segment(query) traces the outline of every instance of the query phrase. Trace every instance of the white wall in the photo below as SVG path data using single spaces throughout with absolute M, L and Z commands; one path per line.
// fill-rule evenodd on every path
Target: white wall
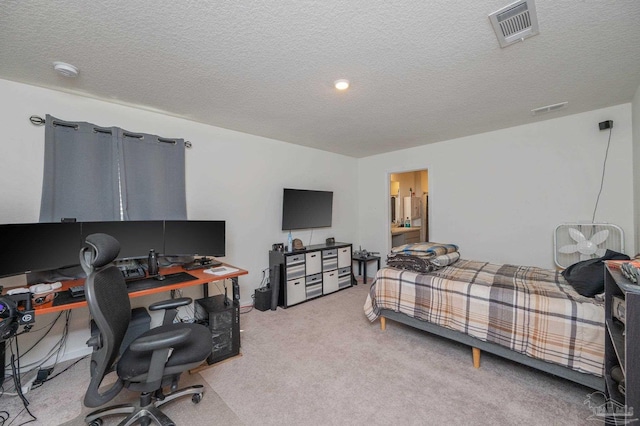
M 590 221 L 599 185 L 607 134 L 598 130 L 597 122 L 609 119 L 615 120 L 604 188 L 596 220 L 619 224 L 626 231 L 628 253 L 634 252 L 632 129 L 632 104 L 628 104 L 357 160 L 343 156 L 192 122 L 187 120 L 21 84 L 0 80 L 0 109 L 4 130 L 0 145 L 0 223 L 34 222 L 38 219 L 41 190 L 44 128 L 31 125 L 28 116 L 51 114 L 64 120 L 77 120 L 190 140 L 194 147 L 187 151 L 187 199 L 189 219 L 222 219 L 227 221 L 227 261 L 250 271 L 249 276 L 241 277 L 242 303 L 246 305 L 261 279 L 261 271 L 268 266 L 268 251 L 274 242 L 286 242 L 286 234 L 280 230 L 282 187 L 334 190 L 334 227 L 315 231 L 310 242 L 311 231 L 293 233 L 306 244 L 322 242 L 328 235 L 372 251 L 387 252 L 390 245 L 389 222 L 389 173 L 429 169 L 431 240 L 458 243 L 465 258 L 553 267 L 552 232 L 557 224 L 569 221 Z M 88 312 L 84 309 L 74 310 L 65 359 L 86 353 Z M 35 360 L 60 337 L 59 326 L 24 362 Z M 40 333 L 22 336 L 21 345 L 25 349 Z M 54 314 L 38 317 L 37 329 L 55 318 Z M 160 297 L 136 299 L 133 305 L 145 305 Z M 637 93 L 633 103 L 637 130 L 639 102 Z M 191 289 L 186 295 L 200 297 L 199 289 Z M 639 132 L 635 132 L 635 146 L 639 146 Z
M 390 247 L 388 209 L 389 174 L 408 170 L 429 169 L 430 240 L 459 244 L 462 257 L 499 263 L 511 263 L 554 268 L 552 245 L 553 231 L 559 223 L 579 221 L 590 222 L 599 187 L 608 134 L 597 127 L 600 121 L 611 119 L 614 125 L 603 190 L 595 220 L 620 225 L 626 233 L 626 253 L 634 253 L 632 132 L 631 128 L 631 103 L 608 108 L 404 150 L 361 159 L 359 163 L 359 243 L 368 250 L 386 253 Z
M 118 126 L 128 130 L 152 133 L 168 137 L 183 137 L 194 145 L 186 154 L 187 209 L 189 219 L 212 220 L 226 220 L 227 242 L 225 261 L 249 271 L 249 275 L 240 278 L 242 305 L 251 304 L 254 289 L 261 283 L 262 270 L 268 267 L 268 252 L 274 242 L 286 242 L 286 233 L 280 230 L 283 187 L 334 191 L 333 228 L 293 232 L 294 238 L 301 238 L 306 245 L 321 243 L 330 235 L 338 241 L 353 242 L 357 234 L 357 160 L 353 158 L 223 129 L 165 115 L 8 81 L 0 80 L 0 114 L 3 126 L 3 136 L 0 140 L 0 223 L 38 222 L 43 166 L 44 128 L 32 125 L 27 119 L 32 115 L 50 114 L 62 120 L 91 122 L 103 126 Z M 68 353 L 85 349 L 87 310 L 74 310 L 74 324 L 80 324 L 73 331 Z M 39 324 L 47 324 L 54 316 L 46 315 L 37 319 Z M 190 289 L 188 296 L 201 297 L 199 289 Z M 144 298 L 136 304 L 148 304 L 152 299 Z

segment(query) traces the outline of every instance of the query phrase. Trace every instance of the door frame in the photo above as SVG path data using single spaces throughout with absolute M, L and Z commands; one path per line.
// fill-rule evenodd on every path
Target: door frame
M 386 226 L 387 234 L 387 249 L 389 253 L 393 247 L 391 231 L 391 209 L 390 202 L 392 194 L 391 193 L 391 176 L 395 174 L 402 174 L 419 172 L 423 171 L 427 173 L 427 194 L 430 195 L 431 177 L 429 174 L 429 168 L 426 166 L 422 168 L 403 170 L 405 171 L 387 171 L 386 188 L 386 214 L 387 222 Z M 431 234 L 431 225 L 430 216 L 431 208 L 427 212 L 428 217 L 424 218 L 422 226 L 427 226 L 428 234 Z M 402 210 L 403 202 L 401 197 L 400 204 Z M 422 198 L 422 194 L 420 194 L 421 200 Z

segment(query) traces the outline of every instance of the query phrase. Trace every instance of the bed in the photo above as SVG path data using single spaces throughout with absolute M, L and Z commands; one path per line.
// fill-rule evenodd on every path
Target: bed
M 364 306 L 365 315 L 373 322 L 380 317 L 382 330 L 386 328 L 386 318 L 471 346 L 474 367 L 479 368 L 481 351 L 485 351 L 584 385 L 597 390 L 604 390 L 603 368 L 604 352 L 604 305 L 593 298 L 581 296 L 564 279 L 559 271 L 523 266 L 494 264 L 460 259 L 456 259 L 453 264 L 426 273 L 386 266 L 377 272 Z

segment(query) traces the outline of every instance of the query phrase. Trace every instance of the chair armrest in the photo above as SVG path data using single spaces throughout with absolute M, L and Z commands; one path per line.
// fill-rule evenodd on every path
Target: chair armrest
M 153 311 L 170 309 L 174 309 L 178 307 L 187 305 L 191 303 L 192 299 L 188 297 L 184 297 L 180 298 L 172 299 L 161 301 L 151 304 L 148 308 L 149 311 Z
M 180 329 L 178 330 L 173 330 L 146 337 L 141 337 L 134 340 L 129 347 L 129 349 L 135 352 L 155 351 L 159 349 L 168 348 L 183 342 L 187 339 L 192 330 L 188 329 Z

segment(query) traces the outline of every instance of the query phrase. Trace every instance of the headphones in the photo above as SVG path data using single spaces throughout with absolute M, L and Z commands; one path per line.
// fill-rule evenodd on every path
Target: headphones
M 13 336 L 17 331 L 19 324 L 17 320 L 17 304 L 9 298 L 0 296 L 0 341 L 3 341 Z

